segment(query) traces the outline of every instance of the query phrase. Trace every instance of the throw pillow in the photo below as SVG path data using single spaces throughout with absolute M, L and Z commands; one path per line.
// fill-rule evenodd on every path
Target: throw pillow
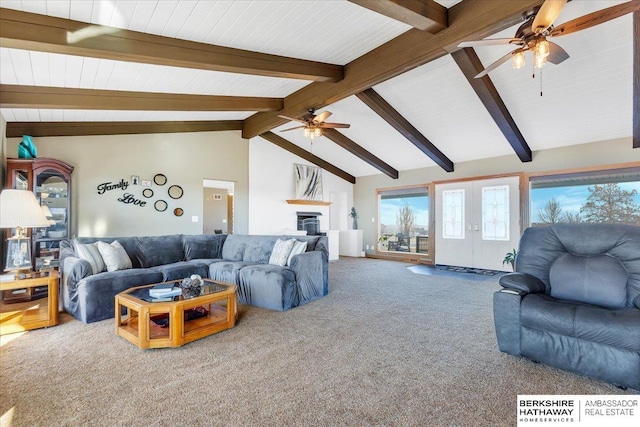
M 96 245 L 97 242 L 93 244 L 84 244 L 76 242 L 75 245 L 77 257 L 86 261 L 90 264 L 92 270 L 92 274 L 96 274 L 101 272 L 105 270 L 105 265 L 102 257 Z
M 305 241 L 298 241 L 296 240 L 291 251 L 287 260 L 287 261 L 286 265 L 289 266 L 293 257 L 294 256 L 305 252 L 307 247 L 307 242 Z
M 132 263 L 130 258 L 121 244 L 117 240 L 109 244 L 101 241 L 97 242 L 97 247 L 104 261 L 108 272 L 119 270 L 130 269 L 132 268 Z
M 287 240 L 277 239 L 273 249 L 269 260 L 269 264 L 283 266 L 286 264 L 290 253 L 296 240 L 292 239 Z

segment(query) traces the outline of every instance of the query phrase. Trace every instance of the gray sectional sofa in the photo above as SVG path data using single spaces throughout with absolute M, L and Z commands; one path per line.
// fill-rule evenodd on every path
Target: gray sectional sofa
M 196 274 L 206 278 L 233 283 L 238 286 L 238 302 L 281 311 L 307 303 L 328 294 L 328 242 L 326 236 L 268 236 L 246 235 L 178 235 L 107 238 L 80 238 L 61 241 L 60 265 L 63 306 L 65 310 L 84 323 L 89 323 L 114 317 L 114 296 L 131 287 L 180 279 Z M 89 262 L 78 257 L 75 247 L 76 243 L 90 244 L 99 241 L 110 243 L 116 240 L 122 245 L 132 262 L 132 268 L 93 274 Z M 269 259 L 276 240 L 285 237 L 307 242 L 306 252 L 293 256 L 288 266 L 270 265 Z

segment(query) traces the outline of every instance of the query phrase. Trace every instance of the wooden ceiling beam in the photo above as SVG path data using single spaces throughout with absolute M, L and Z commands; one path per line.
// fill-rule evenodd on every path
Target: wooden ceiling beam
M 633 148 L 640 148 L 640 11 L 635 11 L 633 14 L 633 77 L 633 130 Z
M 327 128 L 322 130 L 323 135 L 338 145 L 380 171 L 393 179 L 398 179 L 399 174 L 397 170 L 373 154 L 357 144 L 346 136 L 335 129 Z
M 498 0 L 486 1 L 464 0 L 448 10 L 448 27 L 436 34 L 430 34 L 416 29 L 412 29 L 353 61 L 345 66 L 345 78 L 337 83 L 312 83 L 285 98 L 285 108 L 279 112 L 256 113 L 244 121 L 243 137 L 248 139 L 288 122 L 278 116 L 298 117 L 304 115 L 309 108 L 321 108 L 374 86 L 379 83 L 448 54 L 447 49 L 454 50 L 460 41 L 482 39 L 520 22 L 522 13 L 542 3 L 542 0 Z
M 141 134 L 196 132 L 242 130 L 242 120 L 227 120 L 225 121 L 176 121 L 112 122 L 7 122 L 6 127 L 6 137 L 19 137 L 23 135 L 28 135 L 36 137 L 70 136 L 105 135 Z
M 192 95 L 165 93 L 138 92 L 33 86 L 9 85 L 0 85 L 0 107 L 5 108 L 77 109 L 100 110 L 131 110 L 154 111 L 277 111 L 281 109 L 284 101 L 280 98 L 242 97 L 226 96 Z
M 356 178 L 344 171 L 307 151 L 295 144 L 272 132 L 266 132 L 259 136 L 291 153 L 312 163 L 352 184 L 356 184 Z
M 402 135 L 406 138 L 444 170 L 448 172 L 454 172 L 454 163 L 434 145 L 373 89 L 368 89 L 355 95 Z
M 447 9 L 443 6 L 433 0 L 378 0 L 374 1 L 368 0 L 348 0 L 351 2 L 391 18 L 405 23 L 415 28 L 434 34 L 442 30 L 447 27 Z
M 461 70 L 483 104 L 507 140 L 522 162 L 528 162 L 532 161 L 532 153 L 530 148 L 521 133 L 494 85 L 487 74 L 481 78 L 474 78 L 477 74 L 484 70 L 483 66 L 475 51 L 471 48 L 464 48 L 452 53 L 453 58 Z
M 0 7 L 0 46 L 10 48 L 142 63 L 265 76 L 308 80 L 322 82 L 335 82 L 343 79 L 343 66 L 337 65 L 267 54 L 154 35 L 25 12 Z

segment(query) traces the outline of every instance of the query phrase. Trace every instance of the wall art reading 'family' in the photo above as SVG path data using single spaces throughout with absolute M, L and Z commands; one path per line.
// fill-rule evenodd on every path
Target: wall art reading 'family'
M 102 195 L 112 192 L 115 190 L 125 191 L 131 186 L 143 186 L 141 193 L 142 198 L 134 193 L 125 192 L 115 199 L 124 204 L 140 207 L 144 207 L 148 204 L 152 203 L 155 210 L 159 212 L 163 212 L 170 208 L 166 200 L 159 199 L 155 201 L 151 200 L 146 200 L 162 194 L 150 188 L 153 184 L 159 186 L 165 186 L 168 182 L 167 176 L 161 173 L 156 173 L 153 178 L 153 182 L 150 180 L 141 180 L 138 175 L 131 175 L 131 182 L 121 178 L 119 182 L 108 181 L 101 183 L 97 186 L 97 194 Z M 167 190 L 167 195 L 172 199 L 176 200 L 182 198 L 184 194 L 183 188 L 178 185 L 170 185 Z M 184 210 L 178 207 L 173 210 L 174 215 L 178 217 L 184 215 Z

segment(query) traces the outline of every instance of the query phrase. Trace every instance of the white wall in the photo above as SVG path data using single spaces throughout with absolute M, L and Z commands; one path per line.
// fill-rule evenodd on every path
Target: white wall
M 223 231 L 223 233 L 228 233 L 228 227 L 227 219 L 228 213 L 228 193 L 227 189 L 207 187 L 203 189 L 203 234 L 214 234 L 214 230 L 218 229 Z M 215 199 L 215 195 L 221 196 L 221 198 L 217 200 Z
M 239 131 L 216 132 L 99 136 L 34 138 L 40 157 L 50 157 L 62 160 L 74 166 L 72 196 L 73 236 L 131 236 L 158 235 L 178 233 L 191 234 L 202 234 L 203 199 L 203 179 L 235 181 L 235 229 L 237 233 L 246 233 L 248 226 L 248 140 L 242 139 Z M 142 197 L 143 186 L 130 186 L 125 190 L 113 190 L 100 195 L 97 190 L 98 185 L 105 182 L 117 183 L 122 179 L 131 182 L 131 175 L 138 175 L 142 179 L 150 181 L 157 172 L 167 176 L 168 182 L 163 186 L 153 186 L 154 196 L 148 200 Z M 143 207 L 128 205 L 118 201 L 126 192 L 148 203 Z M 167 189 L 172 184 L 180 185 L 184 191 L 183 197 L 175 200 L 167 196 Z M 16 157 L 20 138 L 9 138 L 7 145 L 7 157 Z M 168 202 L 168 210 L 158 213 L 152 205 L 158 198 Z M 184 210 L 183 216 L 177 218 L 172 212 L 177 206 Z M 198 216 L 198 222 L 192 222 L 192 216 Z
M 312 164 L 305 160 L 259 137 L 250 140 L 249 161 L 249 234 L 282 234 L 286 229 L 295 230 L 297 221 L 296 212 L 301 211 L 321 212 L 320 223 L 321 230 L 327 230 L 333 227 L 339 229 L 342 223 L 346 227 L 349 211 L 353 203 L 353 185 L 346 181 L 324 170 L 322 171 L 323 185 L 323 201 L 329 201 L 341 199 L 344 203 L 337 203 L 338 207 L 307 205 L 288 205 L 285 200 L 295 198 L 294 172 L 294 164 Z

